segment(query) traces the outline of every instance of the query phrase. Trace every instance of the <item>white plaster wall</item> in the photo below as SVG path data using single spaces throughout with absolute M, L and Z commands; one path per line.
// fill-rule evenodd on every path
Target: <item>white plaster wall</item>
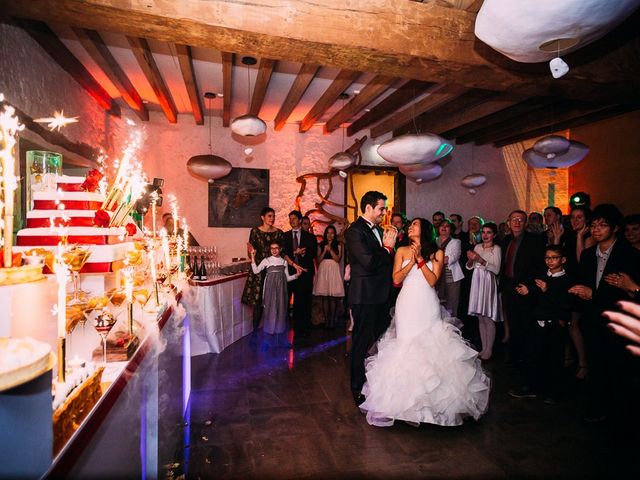
M 480 215 L 486 220 L 500 222 L 505 220 L 510 211 L 520 207 L 500 150 L 491 146 L 476 146 L 469 143 L 454 147 L 450 160 L 443 162 L 444 167 L 442 176 L 434 181 L 419 184 L 407 179 L 407 216 L 412 217 L 421 216 L 430 220 L 432 213 L 438 210 L 443 211 L 447 216 L 453 213 L 461 214 L 465 222 L 471 215 Z M 473 148 L 474 173 L 484 173 L 488 179 L 484 186 L 478 187 L 476 195 L 470 195 L 466 189 L 460 185 L 461 178 L 471 173 L 471 152 Z
M 160 177 L 165 179 L 163 194 L 174 193 L 178 198 L 181 211 L 180 216 L 186 216 L 191 228 L 200 244 L 217 245 L 221 261 L 227 261 L 234 257 L 246 256 L 246 245 L 250 228 L 209 228 L 207 207 L 208 195 L 208 182 L 192 175 L 186 169 L 186 163 L 191 156 L 209 153 L 208 140 L 208 126 L 194 126 L 192 116 L 180 116 L 177 124 L 171 125 L 159 114 L 152 113 L 150 122 L 143 126 L 147 140 L 142 155 L 146 172 L 150 178 Z M 341 149 L 341 137 L 337 135 L 324 136 L 319 128 L 303 135 L 298 133 L 297 125 L 288 125 L 279 132 L 275 132 L 269 127 L 263 142 L 252 145 L 253 153 L 248 157 L 244 152 L 246 146 L 241 138 L 233 138 L 230 129 L 221 127 L 221 118 L 214 117 L 212 127 L 212 153 L 228 160 L 234 167 L 270 169 L 270 195 L 269 204 L 276 212 L 276 227 L 288 230 L 288 214 L 295 206 L 295 199 L 301 185 L 294 179 L 304 173 L 327 171 L 327 158 Z M 302 202 L 302 212 L 309 210 L 319 198 L 315 196 L 316 181 L 308 181 L 305 197 Z M 334 177 L 333 201 L 342 202 L 344 186 L 341 179 Z M 260 219 L 256 218 L 256 226 L 260 224 Z
M 6 100 L 33 118 L 50 117 L 54 111 L 63 109 L 67 116 L 79 116 L 79 122 L 65 127 L 63 134 L 73 141 L 82 142 L 95 147 L 100 147 L 110 154 L 120 150 L 124 136 L 124 125 L 123 118 L 114 117 L 105 112 L 73 78 L 66 72 L 22 30 L 14 26 L 0 23 L 0 92 L 4 93 Z M 123 110 L 123 117 L 127 117 L 127 112 Z

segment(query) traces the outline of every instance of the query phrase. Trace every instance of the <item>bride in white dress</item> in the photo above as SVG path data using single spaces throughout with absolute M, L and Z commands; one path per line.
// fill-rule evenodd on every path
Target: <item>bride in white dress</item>
M 460 425 L 465 417 L 472 417 L 477 420 L 487 410 L 490 390 L 490 380 L 483 371 L 476 351 L 467 344 L 440 303 L 434 286 L 443 270 L 444 253 L 435 246 L 433 226 L 426 219 L 414 219 L 407 231 L 412 245 L 399 248 L 394 260 L 393 281 L 403 285 L 396 302 L 395 315 L 390 327 L 378 342 L 376 354 L 368 358 L 365 365 L 367 381 L 361 393 L 367 398 L 359 407 L 366 414 L 368 423 L 377 426 L 391 426 L 397 419 L 411 424 L 428 423 L 444 426 Z

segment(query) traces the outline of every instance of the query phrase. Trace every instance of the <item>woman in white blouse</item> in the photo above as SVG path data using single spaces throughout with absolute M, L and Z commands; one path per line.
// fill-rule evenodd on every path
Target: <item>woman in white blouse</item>
M 489 221 L 483 225 L 481 235 L 482 243 L 476 245 L 473 250 L 467 252 L 467 259 L 466 268 L 473 269 L 473 273 L 469 301 L 468 314 L 477 316 L 479 320 L 479 331 L 482 344 L 482 349 L 478 357 L 485 362 L 491 358 L 496 329 L 495 322 L 502 321 L 497 281 L 497 276 L 500 270 L 501 262 L 501 249 L 494 241 L 498 231 L 496 224 Z
M 438 228 L 438 236 L 436 240 L 438 247 L 444 250 L 444 273 L 441 278 L 438 287 L 439 293 L 441 298 L 444 302 L 445 307 L 453 317 L 457 317 L 458 306 L 459 304 L 461 280 L 465 277 L 459 262 L 461 254 L 461 241 L 452 237 L 453 225 L 449 219 L 444 219 Z

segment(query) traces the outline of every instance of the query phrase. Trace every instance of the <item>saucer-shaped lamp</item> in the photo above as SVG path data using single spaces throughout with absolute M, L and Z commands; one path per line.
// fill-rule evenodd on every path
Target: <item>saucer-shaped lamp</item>
M 232 166 L 228 161 L 221 157 L 208 154 L 210 155 L 198 155 L 190 158 L 187 163 L 187 169 L 193 174 L 207 180 L 223 178 L 231 172 Z
M 340 152 L 331 156 L 328 162 L 331 169 L 344 170 L 350 167 L 355 164 L 356 160 L 354 156 L 347 152 Z
M 246 114 L 248 115 L 243 115 L 236 118 L 232 121 L 230 127 L 233 133 L 239 135 L 248 137 L 261 135 L 265 133 L 267 127 L 265 122 L 257 116 Z
M 532 148 L 539 153 L 547 155 L 552 154 L 559 155 L 557 154 L 562 154 L 568 151 L 570 146 L 570 141 L 564 137 L 556 135 L 549 135 L 539 139 L 533 146 Z
M 481 174 L 471 174 L 464 177 L 461 181 L 461 185 L 466 188 L 473 189 L 478 187 L 486 183 L 487 179 L 485 175 Z
M 515 61 L 528 63 L 543 62 L 578 49 L 600 38 L 634 12 L 640 5 L 640 0 L 617 0 L 613 1 L 593 0 L 484 0 L 476 18 L 475 35 L 494 49 Z
M 443 173 L 443 167 L 436 163 L 437 164 L 424 164 L 418 165 L 402 166 L 399 168 L 400 172 L 417 183 L 425 182 L 436 179 Z
M 428 163 L 436 161 L 447 155 L 453 150 L 453 146 L 437 135 L 426 133 L 421 134 L 406 134 L 389 140 L 380 145 L 377 149 L 377 153 L 384 159 L 389 162 L 400 166 L 421 163 Z
M 522 155 L 523 159 L 533 168 L 547 168 L 551 169 L 558 168 L 568 168 L 580 162 L 589 153 L 589 148 L 583 143 L 575 141 L 570 141 L 570 146 L 566 152 L 559 154 L 547 154 L 541 153 L 532 148 L 525 150 Z

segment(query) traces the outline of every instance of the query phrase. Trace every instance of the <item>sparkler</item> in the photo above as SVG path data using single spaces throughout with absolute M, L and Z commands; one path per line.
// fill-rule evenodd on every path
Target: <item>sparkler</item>
M 13 107 L 5 105 L 3 110 L 0 114 L 0 166 L 2 177 L 3 195 L 4 219 L 4 263 L 5 267 L 12 267 L 12 261 L 13 232 L 14 200 L 14 193 L 17 187 L 17 180 L 14 174 L 15 170 L 15 161 L 13 152 L 16 142 L 16 136 L 18 132 L 24 129 L 24 125 L 20 124 Z M 4 95 L 0 94 L 0 102 L 4 101 Z
M 50 131 L 57 130 L 69 124 L 78 122 L 78 117 L 65 117 L 62 109 L 60 112 L 56 111 L 54 112 L 53 117 L 48 117 L 35 119 L 34 122 L 39 123 L 47 123 Z

